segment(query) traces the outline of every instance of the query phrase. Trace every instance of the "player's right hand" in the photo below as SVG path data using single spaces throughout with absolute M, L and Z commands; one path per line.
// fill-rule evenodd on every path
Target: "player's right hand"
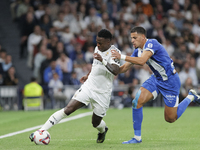
M 96 53 L 94 53 L 93 56 L 93 58 L 99 60 L 101 63 L 103 59 L 102 58 L 100 54 Z

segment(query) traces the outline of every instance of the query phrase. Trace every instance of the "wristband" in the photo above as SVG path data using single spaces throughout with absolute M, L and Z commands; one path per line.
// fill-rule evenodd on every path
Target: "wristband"
M 107 64 L 107 62 L 104 58 L 102 62 L 105 67 Z
M 126 59 L 126 55 L 121 54 L 121 58 L 119 59 L 124 60 Z

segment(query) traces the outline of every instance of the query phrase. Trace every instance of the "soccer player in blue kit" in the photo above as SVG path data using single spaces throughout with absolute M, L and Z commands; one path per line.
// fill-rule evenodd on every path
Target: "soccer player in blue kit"
M 164 112 L 165 120 L 170 123 L 175 122 L 183 113 L 191 102 L 200 103 L 200 97 L 192 88 L 189 92 L 188 96 L 179 104 L 179 91 L 181 86 L 179 77 L 173 65 L 173 63 L 164 47 L 155 39 L 146 39 L 146 30 L 142 27 L 135 27 L 131 29 L 131 41 L 135 49 L 131 56 L 128 56 L 120 54 L 115 51 L 112 52 L 112 57 L 116 59 L 121 59 L 126 61 L 126 63 L 120 67 L 120 73 L 123 73 L 130 69 L 133 64 L 142 65 L 147 64 L 153 72 L 153 75 L 143 83 L 132 102 L 132 113 L 134 133 L 134 138 L 128 141 L 124 141 L 122 144 L 142 143 L 141 134 L 141 126 L 143 118 L 143 105 L 149 101 L 156 98 L 159 93 L 161 93 L 163 97 L 165 104 L 165 108 Z

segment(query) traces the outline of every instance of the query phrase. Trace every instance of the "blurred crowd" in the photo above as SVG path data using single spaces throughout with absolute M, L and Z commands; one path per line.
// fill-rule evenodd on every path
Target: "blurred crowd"
M 8 55 L 5 49 L 1 47 L 1 44 L 0 46 L 0 86 L 3 85 L 17 85 L 18 83 L 18 79 L 16 75 L 16 71 L 14 66 L 12 62 L 12 57 L 9 53 Z
M 110 30 L 113 35 L 113 44 L 121 50 L 123 54 L 131 55 L 134 50 L 130 42 L 130 29 L 135 26 L 143 26 L 147 31 L 147 38 L 155 38 L 165 47 L 170 56 L 174 60 L 174 65 L 180 77 L 182 86 L 181 93 L 182 98 L 186 96 L 189 88 L 196 88 L 200 82 L 200 0 L 11 0 L 10 7 L 13 21 L 17 23 L 20 31 L 20 46 L 19 57 L 22 59 L 27 59 L 27 66 L 33 70 L 33 75 L 41 85 L 47 85 L 51 82 L 59 80 L 59 84 L 68 85 L 80 85 L 79 79 L 90 71 L 92 64 L 93 54 L 96 43 L 96 36 L 98 31 L 103 28 Z M 123 74 L 116 76 L 113 84 L 116 86 L 127 84 L 133 89 L 133 87 L 144 82 L 152 73 L 146 65 L 144 67 L 136 66 L 130 70 Z M 12 62 L 10 55 L 2 54 L 5 51 L 1 50 L 1 64 L 4 72 L 14 72 L 9 62 Z M 134 96 L 134 89 L 133 92 L 126 92 Z M 8 80 L 5 77 L 5 82 Z

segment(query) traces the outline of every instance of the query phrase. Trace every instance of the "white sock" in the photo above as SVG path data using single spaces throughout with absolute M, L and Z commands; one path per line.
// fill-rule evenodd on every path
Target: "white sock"
M 134 135 L 134 138 L 139 141 L 141 140 L 141 136 L 138 136 Z
M 66 114 L 64 112 L 64 108 L 60 110 L 51 115 L 44 125 L 42 126 L 40 130 L 47 130 L 53 126 L 53 125 L 57 124 L 60 120 L 66 116 Z
M 101 133 L 105 132 L 105 128 L 106 124 L 102 119 L 100 123 L 97 127 L 96 127 L 99 132 Z
M 192 102 L 194 100 L 194 96 L 192 95 L 188 95 L 187 98 L 189 98 Z

